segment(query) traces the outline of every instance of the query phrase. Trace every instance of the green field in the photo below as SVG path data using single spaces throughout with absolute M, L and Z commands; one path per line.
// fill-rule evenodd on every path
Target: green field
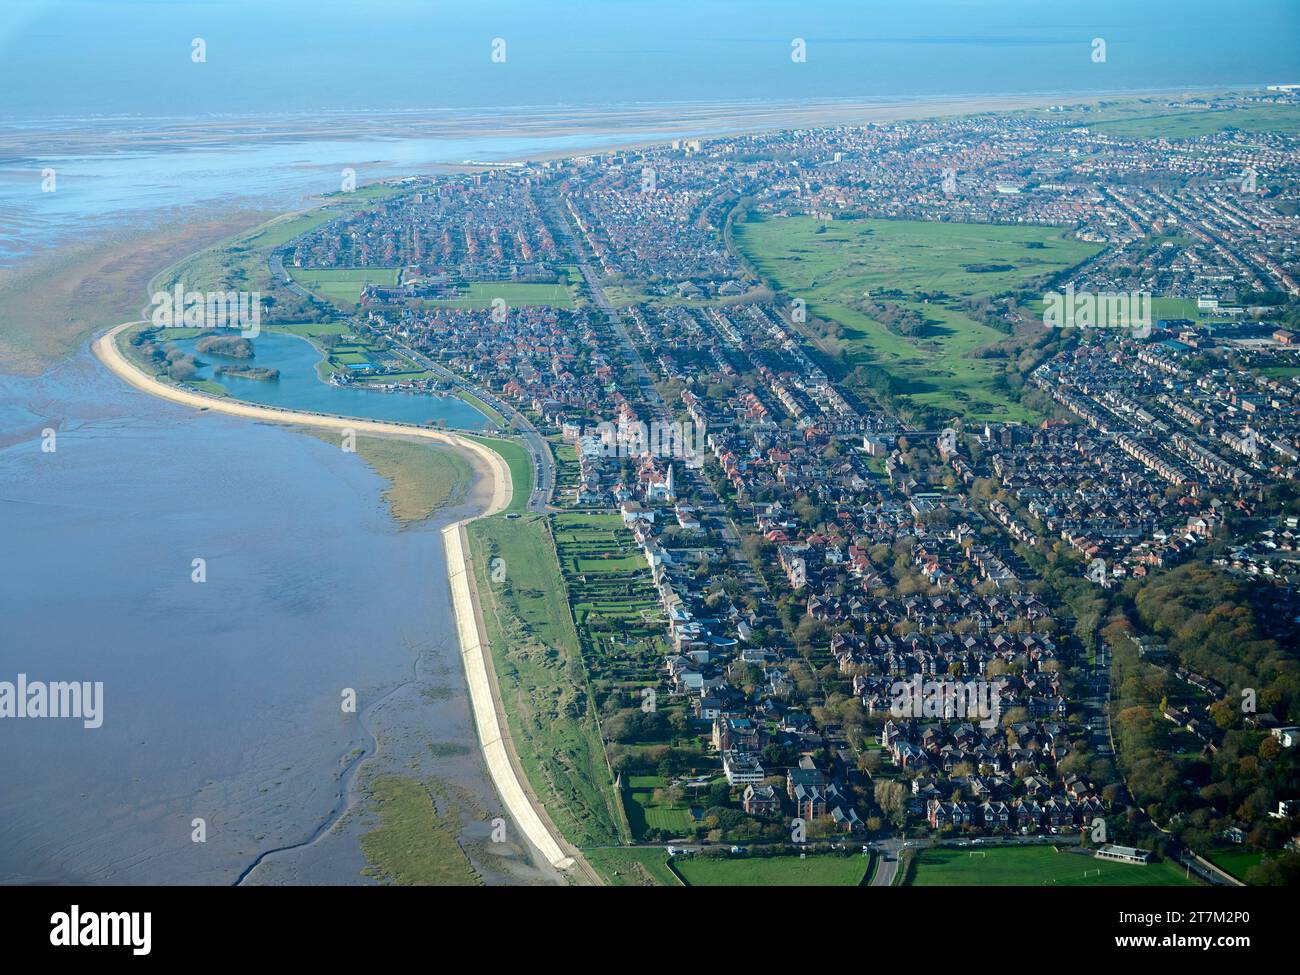
M 645 835 L 647 828 L 683 833 L 691 826 L 688 809 L 656 803 L 653 792 L 663 780 L 634 777 L 625 782 L 624 803 L 615 793 L 592 697 L 597 679 L 625 678 L 642 687 L 658 683 L 663 650 L 660 628 L 647 623 L 645 616 L 657 612 L 647 568 L 616 515 L 556 515 L 553 524 L 535 514 L 518 518 L 494 517 L 470 524 L 468 531 L 494 656 L 513 735 L 530 779 L 566 837 L 579 846 L 601 846 Z M 517 443 L 475 437 L 503 452 L 526 491 L 530 486 L 531 459 Z M 606 650 L 605 640 L 616 633 L 615 650 Z M 502 569 L 497 581 L 490 579 L 493 565 Z
M 302 318 L 310 318 L 313 310 L 301 297 L 291 294 L 280 279 L 271 276 L 268 261 L 274 252 L 299 236 L 367 204 L 366 198 L 355 197 L 350 199 L 340 198 L 326 207 L 280 216 L 231 239 L 188 256 L 154 276 L 148 287 L 150 293 L 169 289 L 181 282 L 187 290 L 209 291 L 242 290 L 256 291 L 275 300 L 275 310 L 269 317 L 302 312 Z
M 630 775 L 624 777 L 624 805 L 630 826 L 636 839 L 643 839 L 648 830 L 655 829 L 677 836 L 688 834 L 694 824 L 686 805 L 675 806 L 656 802 L 654 798 L 655 790 L 667 786 L 667 780 L 660 776 Z
M 1264 854 L 1260 851 L 1251 851 L 1239 846 L 1231 846 L 1213 849 L 1205 857 L 1226 872 L 1240 880 L 1245 881 L 1247 872 L 1262 861 Z
M 1195 886 L 1199 882 L 1187 879 L 1182 868 L 1169 861 L 1141 865 L 1099 860 L 1089 855 L 1057 851 L 1049 846 L 1023 846 L 976 850 L 946 847 L 926 849 L 918 853 L 906 882 L 913 886 L 1051 886 Z
M 1187 319 L 1195 322 L 1200 318 L 1196 298 L 1164 298 L 1152 297 L 1152 315 L 1154 320 L 1168 319 Z
M 1023 287 L 1033 279 L 1049 276 L 1096 253 L 1096 245 L 1065 239 L 1061 228 L 873 219 L 858 219 L 827 222 L 797 215 L 742 224 L 736 228 L 737 239 L 762 272 L 775 277 L 793 296 L 809 292 L 818 297 L 888 288 L 908 292 L 942 292 L 959 297 L 985 295 Z M 1012 265 L 1008 270 L 978 270 L 979 265 Z
M 1009 397 L 1003 382 L 1003 360 L 969 358 L 971 351 L 1006 341 L 1007 334 L 968 316 L 957 304 L 964 298 L 982 298 L 1006 292 L 1041 290 L 1049 278 L 1097 253 L 1097 246 L 1066 239 L 1058 228 L 877 220 L 822 221 L 802 216 L 753 221 L 735 227 L 735 240 L 764 277 L 790 298 L 803 298 L 809 315 L 837 322 L 844 331 L 838 338 L 810 335 L 821 350 L 848 370 L 860 365 L 877 365 L 893 377 L 899 392 L 917 404 L 984 420 L 1027 420 L 1034 416 Z M 921 314 L 928 321 L 924 335 L 899 335 L 854 306 L 869 295 Z
M 266 331 L 292 334 L 307 338 L 314 338 L 332 335 L 342 335 L 349 334 L 353 328 L 348 324 L 339 322 L 333 323 L 297 323 L 279 324 L 265 327 Z
M 1145 139 L 1163 138 L 1173 140 L 1189 139 L 1233 129 L 1249 132 L 1300 133 L 1300 108 L 1278 105 L 1260 106 L 1210 110 L 1134 111 L 1125 116 L 1093 122 L 1080 122 L 1095 131 L 1124 138 Z
M 187 290 L 208 291 L 240 290 L 258 292 L 266 301 L 264 329 L 277 320 L 308 321 L 322 315 L 317 303 L 291 291 L 279 275 L 271 275 L 270 262 L 276 253 L 294 239 L 339 217 L 371 205 L 376 199 L 389 198 L 410 190 L 403 187 L 367 187 L 353 194 L 332 196 L 323 207 L 277 217 L 217 244 L 191 254 L 154 275 L 147 287 L 148 294 L 169 289 L 180 282 Z
M 1167 97 L 1146 98 L 1067 105 L 1057 110 L 1030 109 L 1014 114 L 1055 122 L 1065 127 L 1087 127 L 1091 130 L 1124 138 L 1145 139 L 1188 139 L 1232 129 L 1253 132 L 1294 133 L 1300 131 L 1300 109 L 1292 105 L 1249 105 L 1225 108 L 1211 108 L 1195 99 L 1177 103 Z
M 170 289 L 177 283 L 182 283 L 187 290 L 216 291 L 239 289 L 273 291 L 274 287 L 266 260 L 274 250 L 296 237 L 316 228 L 340 215 L 339 211 L 317 209 L 277 217 L 233 239 L 190 255 L 158 274 L 149 285 L 150 292 Z
M 521 307 L 544 306 L 568 309 L 574 308 L 576 303 L 571 288 L 563 283 L 540 283 L 497 281 L 477 281 L 468 283 L 455 298 L 431 299 L 421 303 L 426 305 L 470 309 L 484 309 L 492 307 L 492 302 L 498 298 L 503 299 L 508 307 Z
M 865 855 L 847 856 L 827 855 L 764 857 L 740 857 L 725 859 L 697 857 L 675 859 L 672 866 L 688 886 L 859 886 L 865 878 L 870 861 Z
M 322 209 L 295 214 L 289 214 L 271 221 L 250 235 L 244 243 L 260 252 L 268 251 L 282 246 L 295 238 L 328 222 L 346 210 Z
M 316 371 L 324 382 L 331 374 L 343 371 L 353 366 L 375 366 L 377 371 L 357 371 L 352 374 L 353 382 L 383 384 L 430 379 L 433 374 L 419 366 L 408 357 L 383 343 L 350 335 L 350 329 L 337 325 L 293 325 L 289 326 L 271 326 L 266 330 L 288 332 L 310 339 L 324 357 L 316 364 Z
M 1197 307 L 1197 300 L 1193 298 L 1157 297 L 1152 296 L 1151 301 L 1151 308 L 1152 324 L 1161 320 L 1168 320 L 1185 319 L 1194 322 L 1201 320 L 1201 314 Z M 1044 307 L 1043 302 L 1039 301 L 1034 306 L 1038 311 L 1042 311 Z
M 575 491 L 580 477 L 580 467 L 578 460 L 576 448 L 571 444 L 553 438 L 551 443 L 552 451 L 555 461 L 555 477 L 557 496 L 569 492 Z
M 581 654 L 547 520 L 535 514 L 516 519 L 497 516 L 472 522 L 466 529 L 500 692 L 514 742 L 528 779 L 566 839 L 580 846 L 616 844 L 627 841 L 581 659 Z
M 365 286 L 371 284 L 392 286 L 398 283 L 399 268 L 326 269 L 286 267 L 286 270 L 297 284 L 314 294 L 340 305 L 356 305 Z
M 391 199 L 411 191 L 413 187 L 399 183 L 393 184 L 380 182 L 376 182 L 359 187 L 351 192 L 344 192 L 340 191 L 326 195 L 324 198 L 328 205 L 370 203 Z
M 1271 378 L 1280 379 L 1287 379 L 1300 375 L 1300 366 L 1269 366 L 1259 369 L 1262 374 Z

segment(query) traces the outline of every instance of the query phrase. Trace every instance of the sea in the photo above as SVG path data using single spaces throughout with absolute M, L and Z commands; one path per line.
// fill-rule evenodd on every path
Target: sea
M 386 484 L 359 458 L 302 431 L 190 410 L 127 388 L 82 348 L 35 377 L 0 372 L 0 680 L 102 682 L 102 725 L 61 718 L 0 719 L 0 883 L 210 884 L 375 883 L 360 839 L 379 824 L 361 789 L 376 771 L 418 777 L 484 883 L 556 882 L 517 842 L 490 843 L 490 820 L 503 814 L 476 747 L 455 640 L 438 530 L 463 504 L 416 528 L 396 525 L 381 498 Z M 1300 6 L 1292 0 L 1096 0 L 911 0 L 907 3 L 663 0 L 466 3 L 229 0 L 210 4 L 20 0 L 0 5 L 0 266 L 17 267 L 78 237 L 224 208 L 295 210 L 338 188 L 341 169 L 354 168 L 360 183 L 472 161 L 510 160 L 664 137 L 654 119 L 718 102 L 762 104 L 813 99 L 903 100 L 944 96 L 1178 90 L 1300 81 Z M 424 419 L 445 407 L 407 395 L 335 389 L 313 379 L 311 346 L 289 336 L 262 336 L 258 365 L 280 364 L 282 384 L 229 381 L 240 395 L 325 411 Z M 331 112 L 362 113 L 380 132 L 346 140 L 325 122 Z M 445 114 L 448 130 L 386 137 L 426 110 Z M 249 118 L 282 130 L 289 117 L 298 134 L 266 140 L 246 137 Z M 582 120 L 582 131 L 533 124 L 568 112 Z M 240 140 L 201 137 L 237 119 L 244 127 Z M 200 138 L 151 141 L 150 131 L 181 128 Z M 41 192 L 48 170 L 57 176 L 57 192 Z M 602 111 L 625 120 L 602 132 Z M 350 690 L 358 697 L 355 713 L 340 706 Z

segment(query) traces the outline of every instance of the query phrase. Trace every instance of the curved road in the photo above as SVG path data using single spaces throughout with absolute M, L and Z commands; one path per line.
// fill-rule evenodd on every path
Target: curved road
M 543 512 L 549 509 L 555 486 L 554 465 L 549 445 L 536 428 L 523 413 L 490 392 L 469 382 L 424 354 L 405 345 L 397 345 L 401 352 L 426 369 L 485 403 L 512 423 L 511 429 L 519 435 L 533 460 L 533 490 L 526 506 L 528 511 Z

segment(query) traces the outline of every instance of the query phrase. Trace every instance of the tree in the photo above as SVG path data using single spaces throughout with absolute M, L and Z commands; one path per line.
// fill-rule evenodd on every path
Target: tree
M 1300 883 L 1300 853 L 1290 853 L 1279 856 L 1267 856 L 1257 865 L 1249 870 L 1246 877 L 1249 884 L 1256 886 L 1292 886 Z
M 901 826 L 905 813 L 909 790 L 903 783 L 891 780 L 876 781 L 874 788 L 874 796 L 876 803 L 882 811 L 894 821 Z
M 1215 724 L 1221 730 L 1226 731 L 1235 725 L 1240 712 L 1228 698 L 1212 703 L 1207 709 Z

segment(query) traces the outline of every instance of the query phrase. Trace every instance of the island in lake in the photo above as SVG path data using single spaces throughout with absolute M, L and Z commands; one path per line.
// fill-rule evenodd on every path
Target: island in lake
M 216 376 L 227 376 L 237 378 L 264 381 L 274 381 L 280 378 L 280 369 L 252 366 L 226 365 L 216 365 L 213 371 Z
M 253 344 L 250 340 L 241 336 L 231 335 L 209 334 L 201 337 L 198 342 L 197 348 L 200 353 L 209 353 L 232 358 L 252 358 L 254 354 Z

